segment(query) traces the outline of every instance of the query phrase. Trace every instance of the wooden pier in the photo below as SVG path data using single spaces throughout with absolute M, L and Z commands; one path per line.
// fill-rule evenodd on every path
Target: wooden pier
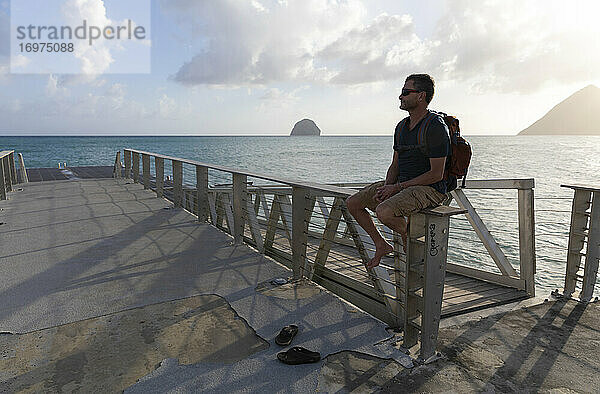
M 394 327 L 405 328 L 409 326 L 418 330 L 410 337 L 434 338 L 441 318 L 508 303 L 535 296 L 535 248 L 533 190 L 534 179 L 472 180 L 467 182 L 466 189 L 514 189 L 518 197 L 520 259 L 518 272 L 510 263 L 462 190 L 453 191 L 446 207 L 421 212 L 412 223 L 408 254 L 404 254 L 398 240 L 389 229 L 379 226 L 395 244 L 394 258 L 384 258 L 380 266 L 368 270 L 365 265 L 375 252 L 371 240 L 349 214 L 345 206 L 345 199 L 364 185 L 356 184 L 337 184 L 327 185 L 259 174 L 155 153 L 126 149 L 123 153 L 124 165 L 121 169 L 121 152 L 116 155 L 114 174 L 143 184 L 145 188 L 154 190 L 157 196 L 169 198 L 176 207 L 182 207 L 196 215 L 201 222 L 207 221 L 231 235 L 236 243 L 244 242 L 292 269 L 296 280 L 305 277 L 314 281 Z M 478 269 L 446 261 L 450 218 L 455 215 L 465 216 L 497 266 L 497 271 Z M 441 245 L 439 263 L 426 263 L 434 258 L 424 252 L 432 234 L 440 238 L 433 241 Z M 421 356 L 426 360 L 433 356 L 435 340 L 430 344 L 421 343 Z M 428 227 L 437 222 L 439 233 L 430 233 Z
M 293 270 L 292 280 L 308 278 L 392 326 L 404 329 L 412 346 L 418 337 L 434 338 L 441 319 L 524 299 L 535 296 L 534 179 L 468 180 L 465 189 L 513 189 L 518 197 L 518 234 L 520 257 L 516 269 L 502 251 L 463 189 L 453 190 L 444 206 L 423 211 L 413 217 L 407 254 L 403 253 L 398 237 L 389 229 L 376 222 L 383 234 L 395 244 L 395 255 L 384 257 L 380 266 L 368 270 L 365 264 L 375 252 L 371 240 L 349 214 L 344 201 L 364 184 L 321 184 L 265 175 L 154 153 L 126 149 L 117 153 L 114 166 L 27 170 L 29 181 L 93 179 L 113 177 L 137 183 L 195 215 L 199 222 L 207 222 L 232 236 L 235 243 L 245 243 Z M 475 268 L 447 260 L 450 221 L 457 216 L 466 218 L 496 266 L 496 270 Z M 5 190 L 23 179 L 24 170 L 14 168 L 14 152 L 6 150 L 3 154 L 2 178 Z M 436 340 L 428 344 L 421 341 L 421 356 L 425 359 L 432 358 Z M 436 244 L 436 254 L 427 253 L 430 243 Z M 405 330 L 416 329 L 412 335 Z

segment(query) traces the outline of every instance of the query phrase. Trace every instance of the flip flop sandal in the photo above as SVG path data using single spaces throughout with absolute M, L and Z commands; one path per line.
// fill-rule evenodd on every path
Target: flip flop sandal
M 298 326 L 294 325 L 288 325 L 282 329 L 278 335 L 275 339 L 276 344 L 277 344 L 281 346 L 285 346 L 289 345 L 295 336 L 298 332 Z
M 277 358 L 284 363 L 291 365 L 296 365 L 308 363 L 317 363 L 320 359 L 320 353 L 310 351 L 302 347 L 293 347 L 285 352 L 278 353 Z

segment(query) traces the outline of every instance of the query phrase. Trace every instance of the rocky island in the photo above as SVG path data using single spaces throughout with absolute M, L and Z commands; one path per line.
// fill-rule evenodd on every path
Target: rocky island
M 293 136 L 320 136 L 321 131 L 313 120 L 307 119 L 302 119 L 294 125 L 290 135 Z

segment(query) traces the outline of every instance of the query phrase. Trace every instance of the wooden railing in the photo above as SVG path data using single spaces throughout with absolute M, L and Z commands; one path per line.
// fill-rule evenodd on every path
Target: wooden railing
M 600 256 L 600 188 L 580 185 L 560 185 L 574 190 L 571 215 L 571 220 L 567 253 L 567 260 L 565 282 L 563 296 L 571 297 L 575 293 L 578 283 L 582 284 L 579 299 L 583 302 L 589 302 L 593 297 L 598 271 Z M 582 257 L 586 257 L 582 273 L 580 273 Z M 583 254 L 584 246 L 586 250 Z
M 11 151 L 0 151 L 0 200 L 7 200 L 7 193 L 13 191 L 13 187 L 17 182 L 17 178 L 15 165 L 14 158 L 14 151 L 10 150 Z
M 370 238 L 354 220 L 346 208 L 345 199 L 355 193 L 360 184 L 322 184 L 278 177 L 133 149 L 124 149 L 125 177 L 140 183 L 147 189 L 154 189 L 158 197 L 168 196 L 176 207 L 182 207 L 197 215 L 199 221 L 208 222 L 232 235 L 235 243 L 245 242 L 291 268 L 295 279 L 308 278 L 322 285 L 354 304 L 391 325 L 405 328 L 405 346 L 413 346 L 420 334 L 422 359 L 431 358 L 435 352 L 446 270 L 527 291 L 530 295 L 534 294 L 535 259 L 533 189 L 533 179 L 517 180 L 467 181 L 466 189 L 518 189 L 520 260 L 520 276 L 507 260 L 462 190 L 451 192 L 459 207 L 444 206 L 419 212 L 411 218 L 408 251 L 404 254 L 398 238 L 388 228 L 380 227 L 388 239 L 393 238 L 395 249 L 393 264 L 383 263 L 372 269 L 365 267 L 374 252 Z M 461 214 L 467 217 L 499 269 L 497 273 L 446 262 L 450 216 Z M 115 162 L 115 176 L 120 177 L 121 167 L 118 155 Z M 165 180 L 165 164 L 170 166 L 170 176 Z M 435 245 L 435 254 L 431 250 L 427 245 Z M 151 171 L 154 158 L 154 176 Z M 333 269 L 337 263 L 342 269 Z

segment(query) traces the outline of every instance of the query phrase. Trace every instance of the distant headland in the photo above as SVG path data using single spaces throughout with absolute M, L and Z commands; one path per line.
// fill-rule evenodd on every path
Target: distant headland
M 593 85 L 588 86 L 576 92 L 558 104 L 541 118 L 525 129 L 521 131 L 518 135 L 600 135 L 600 122 L 597 121 L 597 117 L 600 112 L 600 88 Z
M 307 119 L 302 119 L 294 125 L 290 135 L 293 136 L 320 136 L 321 131 L 313 120 Z

